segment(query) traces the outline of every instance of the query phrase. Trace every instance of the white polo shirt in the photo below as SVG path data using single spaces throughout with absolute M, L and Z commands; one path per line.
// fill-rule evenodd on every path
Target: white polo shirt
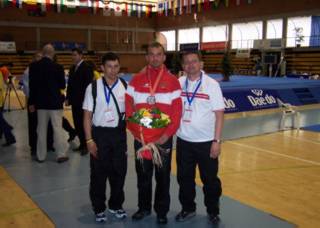
M 199 83 L 200 79 L 193 81 L 188 80 L 188 87 L 186 91 L 186 83 L 187 77 L 185 76 L 180 77 L 179 80 L 182 90 L 183 111 L 183 115 L 181 120 L 180 127 L 177 132 L 177 136 L 184 140 L 191 142 L 204 142 L 209 141 L 214 139 L 215 135 L 214 136 L 215 123 L 216 119 L 214 111 L 224 110 L 224 106 L 225 107 L 221 89 L 218 82 L 211 78 L 202 71 L 202 78 L 200 86 L 195 94 L 190 107 L 189 105 L 186 93 L 187 91 L 190 99 L 191 98 Z
M 95 111 L 93 115 L 92 122 L 93 125 L 99 127 L 117 127 L 118 125 L 119 116 L 112 96 L 110 93 L 110 101 L 108 106 L 104 90 L 103 78 L 97 79 L 97 91 L 96 104 Z M 119 106 L 120 112 L 125 112 L 125 94 L 126 90 L 122 82 L 118 79 L 116 86 L 112 90 L 112 91 L 116 98 Z M 85 110 L 92 112 L 93 110 L 92 83 L 86 89 L 85 97 L 82 108 Z M 105 89 L 109 92 L 107 88 Z

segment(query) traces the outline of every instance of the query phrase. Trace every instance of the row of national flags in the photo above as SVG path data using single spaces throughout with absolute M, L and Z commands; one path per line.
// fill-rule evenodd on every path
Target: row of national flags
M 152 15 L 152 12 L 156 12 L 157 3 L 153 2 L 143 1 L 138 1 L 126 0 L 128 1 L 112 0 L 0 0 L 0 8 L 3 8 L 11 6 L 16 7 L 21 9 L 26 8 L 29 15 L 34 16 L 45 16 L 47 11 L 54 11 L 60 13 L 64 12 L 73 13 L 79 12 L 85 14 L 100 14 L 101 12 L 105 16 L 126 16 L 149 17 Z
M 157 9 L 158 15 L 162 16 L 167 16 L 171 13 L 173 15 L 191 14 L 193 12 L 191 11 L 197 12 L 206 11 L 212 9 L 218 9 L 220 5 L 224 5 L 225 7 L 234 6 L 239 6 L 245 4 L 252 4 L 253 0 L 160 0 Z
M 239 6 L 245 4 L 252 4 L 253 0 L 161 0 L 157 3 L 148 1 L 139 0 L 133 1 L 135 0 L 0 0 L 0 7 L 3 8 L 9 6 L 13 6 L 21 9 L 25 6 L 30 16 L 45 16 L 47 11 L 55 11 L 59 13 L 64 12 L 73 13 L 77 12 L 85 14 L 100 14 L 101 10 L 104 16 L 127 16 L 146 17 L 150 17 L 153 13 L 157 12 L 159 16 L 163 16 L 189 14 L 196 12 L 206 11 L 212 9 L 218 9 L 222 4 L 226 7 L 233 6 Z

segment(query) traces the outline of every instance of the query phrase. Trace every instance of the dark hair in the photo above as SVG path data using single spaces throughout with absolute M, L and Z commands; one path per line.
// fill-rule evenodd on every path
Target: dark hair
M 149 48 L 161 48 L 164 54 L 165 52 L 165 50 L 162 44 L 156 41 L 149 43 L 147 47 L 146 52 L 148 55 Z
M 78 48 L 74 48 L 73 47 L 72 52 L 76 52 L 80 55 L 84 54 L 82 53 L 84 52 L 80 49 Z
M 119 58 L 117 54 L 116 56 L 116 54 L 112 52 L 109 52 L 105 54 L 102 56 L 102 65 L 103 65 L 108 61 L 114 61 L 118 60 L 119 64 L 120 63 L 120 59 Z
M 198 51 L 185 51 L 181 52 L 181 61 L 183 64 L 184 58 L 184 57 L 188 55 L 193 54 L 197 55 L 197 56 L 200 62 L 201 60 L 202 62 L 202 56 L 200 52 Z

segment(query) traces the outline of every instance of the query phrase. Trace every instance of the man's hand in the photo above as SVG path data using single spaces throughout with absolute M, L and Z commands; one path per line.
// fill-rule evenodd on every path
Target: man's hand
M 29 107 L 28 108 L 30 113 L 32 113 L 36 111 L 35 105 L 29 105 Z
M 169 137 L 165 134 L 161 136 L 155 143 L 156 144 L 161 145 L 167 142 L 167 141 Z
M 212 142 L 211 148 L 210 151 L 210 156 L 212 159 L 216 159 L 220 154 L 221 150 L 221 144 L 217 142 Z
M 93 141 L 87 143 L 87 148 L 90 154 L 96 159 L 98 158 L 97 149 L 96 143 Z

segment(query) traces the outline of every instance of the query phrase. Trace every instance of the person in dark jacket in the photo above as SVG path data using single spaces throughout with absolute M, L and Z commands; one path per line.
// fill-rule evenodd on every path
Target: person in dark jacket
M 33 112 L 37 111 L 38 121 L 37 132 L 38 136 L 37 143 L 37 161 L 41 162 L 45 161 L 47 152 L 47 133 L 48 121 L 51 120 L 54 136 L 54 142 L 57 155 L 57 162 L 60 163 L 68 160 L 66 153 L 66 143 L 63 137 L 62 121 L 63 111 L 63 96 L 61 92 L 65 87 L 65 83 L 64 70 L 62 66 L 54 62 L 53 59 L 55 52 L 54 47 L 50 44 L 46 44 L 43 49 L 43 58 L 40 60 L 31 64 L 29 70 L 29 85 L 30 89 L 29 100 L 29 111 Z
M 93 71 L 89 66 L 83 59 L 83 55 L 80 49 L 76 48 L 72 50 L 72 58 L 74 65 L 70 67 L 66 99 L 65 103 L 72 106 L 72 114 L 75 128 L 77 132 L 78 138 L 79 136 L 80 146 L 74 150 L 76 151 L 80 151 L 81 155 L 85 155 L 88 153 L 86 148 L 86 144 L 85 140 L 83 122 L 83 112 L 82 105 L 84 98 L 85 92 L 88 85 L 92 82 L 93 78 Z

